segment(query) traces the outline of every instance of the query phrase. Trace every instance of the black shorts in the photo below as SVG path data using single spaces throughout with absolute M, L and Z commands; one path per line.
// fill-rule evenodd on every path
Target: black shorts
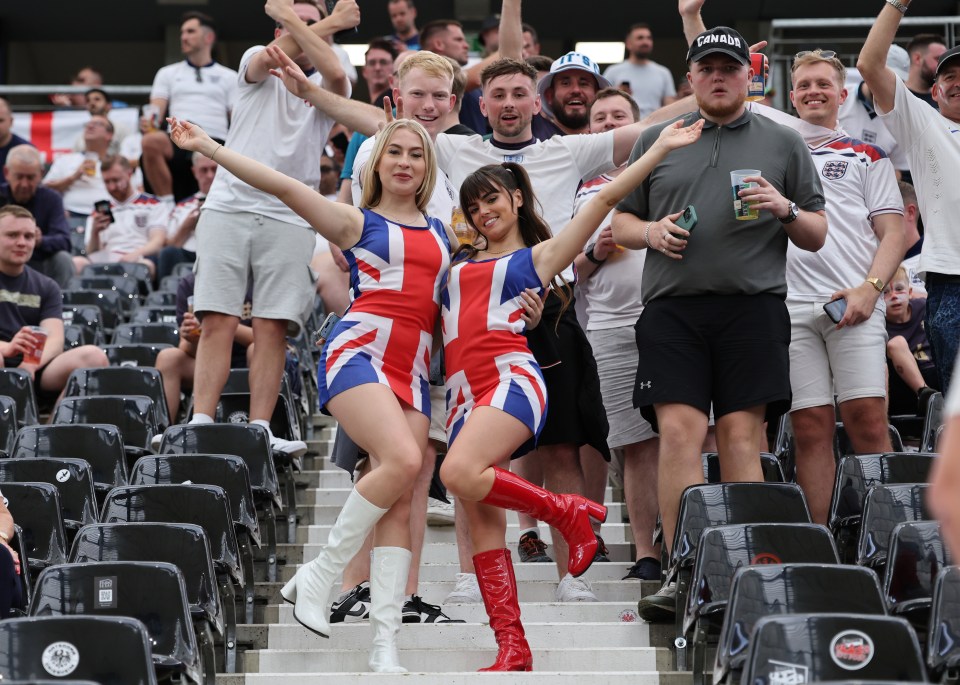
M 790 409 L 791 401 L 789 366 L 790 320 L 783 299 L 774 295 L 715 295 L 656 299 L 647 304 L 635 327 L 639 358 L 634 394 L 634 406 L 656 427 L 654 405 L 662 403 L 680 403 L 692 406 L 708 415 L 712 404 L 715 417 L 761 405 L 766 405 L 766 420 L 772 421 Z
M 572 296 L 568 307 L 560 314 L 562 303 L 552 291 L 546 300 L 541 322 L 537 328 L 527 333 L 528 344 L 542 371 L 548 392 L 548 402 L 545 423 L 536 445 L 541 446 L 560 444 L 591 445 L 609 461 L 609 450 L 606 443 L 608 425 L 600 391 L 598 371 L 590 344 L 576 318 L 574 300 Z

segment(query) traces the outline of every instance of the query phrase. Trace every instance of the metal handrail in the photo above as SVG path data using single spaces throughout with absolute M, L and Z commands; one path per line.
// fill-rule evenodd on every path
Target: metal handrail
M 21 95 L 59 93 L 68 94 L 84 94 L 92 88 L 99 88 L 111 95 L 117 94 L 134 95 L 148 95 L 151 90 L 151 85 L 116 85 L 94 86 L 52 85 L 31 84 L 27 85 L 6 85 L 0 84 L 0 95 Z

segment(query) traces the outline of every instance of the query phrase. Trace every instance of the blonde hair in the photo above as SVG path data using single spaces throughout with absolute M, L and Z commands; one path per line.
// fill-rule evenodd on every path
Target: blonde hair
M 454 79 L 455 73 L 451 64 L 446 58 L 428 50 L 421 50 L 405 59 L 398 68 L 398 84 L 401 89 L 406 76 L 413 68 L 418 68 L 425 72 L 428 76 L 448 79 L 452 83 Z
M 791 71 L 791 77 L 793 78 L 796 72 L 800 67 L 820 63 L 826 63 L 830 65 L 836 73 L 838 83 L 841 89 L 842 89 L 846 80 L 846 70 L 843 64 L 835 54 L 829 57 L 824 56 L 822 49 L 818 48 L 814 50 L 805 52 L 794 59 Z
M 910 282 L 910 278 L 906 269 L 903 265 L 899 265 L 890 280 L 891 284 L 899 280 L 906 282 L 909 286 Z
M 424 177 L 415 194 L 417 209 L 425 214 L 436 180 L 436 159 L 433 144 L 425 128 L 415 120 L 401 119 L 391 123 L 376 135 L 373 149 L 362 173 L 362 182 L 363 186 L 360 202 L 361 208 L 374 208 L 381 203 L 383 188 L 377 167 L 395 132 L 400 129 L 407 129 L 420 136 L 423 147 L 425 168 Z

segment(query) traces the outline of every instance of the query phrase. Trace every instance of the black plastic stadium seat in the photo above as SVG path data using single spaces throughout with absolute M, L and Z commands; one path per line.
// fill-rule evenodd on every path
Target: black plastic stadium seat
M 721 629 L 717 654 L 713 675 L 713 683 L 739 683 L 754 627 L 757 621 L 765 616 L 798 613 L 828 613 L 839 612 L 861 614 L 885 615 L 885 608 L 876 574 L 868 569 L 849 565 L 799 564 L 790 563 L 747 566 L 739 568 L 734 575 L 730 591 L 730 599 Z
M 32 459 L 10 459 L 0 460 L 0 483 L 34 482 L 49 483 L 58 490 L 63 522 L 67 532 L 77 530 L 84 525 L 98 521 L 98 511 L 92 471 L 89 463 L 81 459 L 59 458 L 34 458 Z M 0 490 L 4 489 L 7 485 L 0 485 Z
M 143 623 L 133 618 L 119 617 L 63 616 L 13 619 L 0 622 L 0 671 L 6 678 L 32 683 L 45 682 L 53 678 L 57 683 L 69 682 L 61 679 L 70 676 L 81 682 L 88 679 L 101 685 L 156 685 L 157 681 L 153 666 L 150 637 Z
M 125 311 L 121 294 L 114 290 L 97 289 L 95 290 L 66 290 L 62 292 L 64 306 L 81 305 L 88 305 L 97 306 L 101 310 L 103 326 L 105 335 L 110 333 L 122 321 Z
M 0 368 L 0 395 L 11 397 L 16 402 L 17 414 L 17 420 L 20 427 L 39 423 L 39 414 L 34 386 L 32 378 L 27 371 L 17 368 Z
M 927 662 L 932 682 L 941 682 L 946 672 L 955 672 L 960 666 L 960 567 L 950 566 L 942 570 L 935 581 L 927 645 Z
M 742 683 L 807 682 L 854 679 L 892 680 L 924 682 L 925 674 L 917 638 L 909 623 L 900 618 L 849 614 L 797 614 L 765 617 L 758 620 L 751 640 Z
M 62 317 L 65 325 L 72 325 L 80 327 L 84 332 L 85 344 L 103 345 L 105 341 L 103 315 L 99 307 L 95 305 L 70 305 L 64 304 Z
M 139 283 L 141 295 L 145 296 L 150 293 L 152 280 L 149 268 L 144 264 L 133 262 L 115 262 L 111 263 L 90 264 L 85 266 L 82 272 L 83 276 L 117 275 L 134 279 Z
M 74 424 L 111 423 L 117 426 L 123 438 L 124 448 L 129 460 L 133 461 L 148 452 L 152 437 L 159 432 L 156 403 L 150 397 L 139 395 L 100 395 L 81 397 L 64 397 L 58 405 L 53 416 L 53 424 Z
M 923 484 L 892 484 L 890 485 L 877 485 L 870 489 L 865 500 L 863 518 L 857 550 L 857 563 L 874 569 L 881 573 L 887 561 L 887 555 L 891 534 L 897 524 L 909 521 L 931 520 L 926 502 L 929 485 Z
M 18 431 L 17 410 L 16 401 L 11 397 L 4 395 L 0 395 L 0 458 L 6 458 L 12 455 L 16 437 Z
M 939 522 L 933 521 L 913 521 L 898 524 L 891 533 L 886 570 L 883 581 L 884 597 L 890 614 L 902 616 L 908 619 L 920 635 L 926 633 L 935 581 L 942 568 L 951 565 L 950 556 L 944 544 Z
M 103 349 L 106 354 L 111 366 L 140 366 L 151 367 L 155 366 L 157 357 L 162 350 L 173 346 L 166 344 L 151 343 L 153 344 L 138 344 L 104 345 Z
M 142 395 L 153 399 L 159 430 L 165 429 L 170 423 L 162 376 L 157 369 L 149 367 L 105 367 L 101 368 L 78 369 L 72 372 L 66 383 L 64 394 L 68 397 L 98 396 L 107 395 Z
M 134 344 L 166 344 L 174 346 L 179 345 L 179 335 L 176 323 L 125 323 L 117 326 L 114 331 L 112 341 L 113 345 Z
M 5 483 L 0 490 L 13 517 L 22 531 L 22 538 L 30 571 L 35 576 L 43 569 L 49 566 L 63 563 L 68 555 L 58 490 L 47 482 Z

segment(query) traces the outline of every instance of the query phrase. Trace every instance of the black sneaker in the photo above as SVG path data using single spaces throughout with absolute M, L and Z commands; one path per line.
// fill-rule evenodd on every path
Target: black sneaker
M 413 595 L 411 599 L 406 601 L 403 606 L 402 615 L 402 623 L 464 623 L 465 621 L 450 618 L 444 614 L 439 606 L 426 603 L 420 596 Z
M 553 563 L 553 559 L 546 553 L 546 544 L 539 537 L 538 533 L 530 531 L 524 534 L 519 538 L 518 547 L 519 560 L 524 563 L 535 562 Z
M 330 623 L 348 623 L 365 621 L 369 619 L 369 607 L 371 599 L 369 581 L 364 581 L 333 603 L 330 618 Z
M 609 562 L 609 551 L 604 541 L 600 535 L 596 535 L 598 546 L 594 559 L 594 562 Z
M 660 562 L 650 557 L 646 557 L 637 561 L 632 565 L 627 574 L 622 580 L 634 579 L 641 580 L 660 580 L 661 576 L 661 566 Z

